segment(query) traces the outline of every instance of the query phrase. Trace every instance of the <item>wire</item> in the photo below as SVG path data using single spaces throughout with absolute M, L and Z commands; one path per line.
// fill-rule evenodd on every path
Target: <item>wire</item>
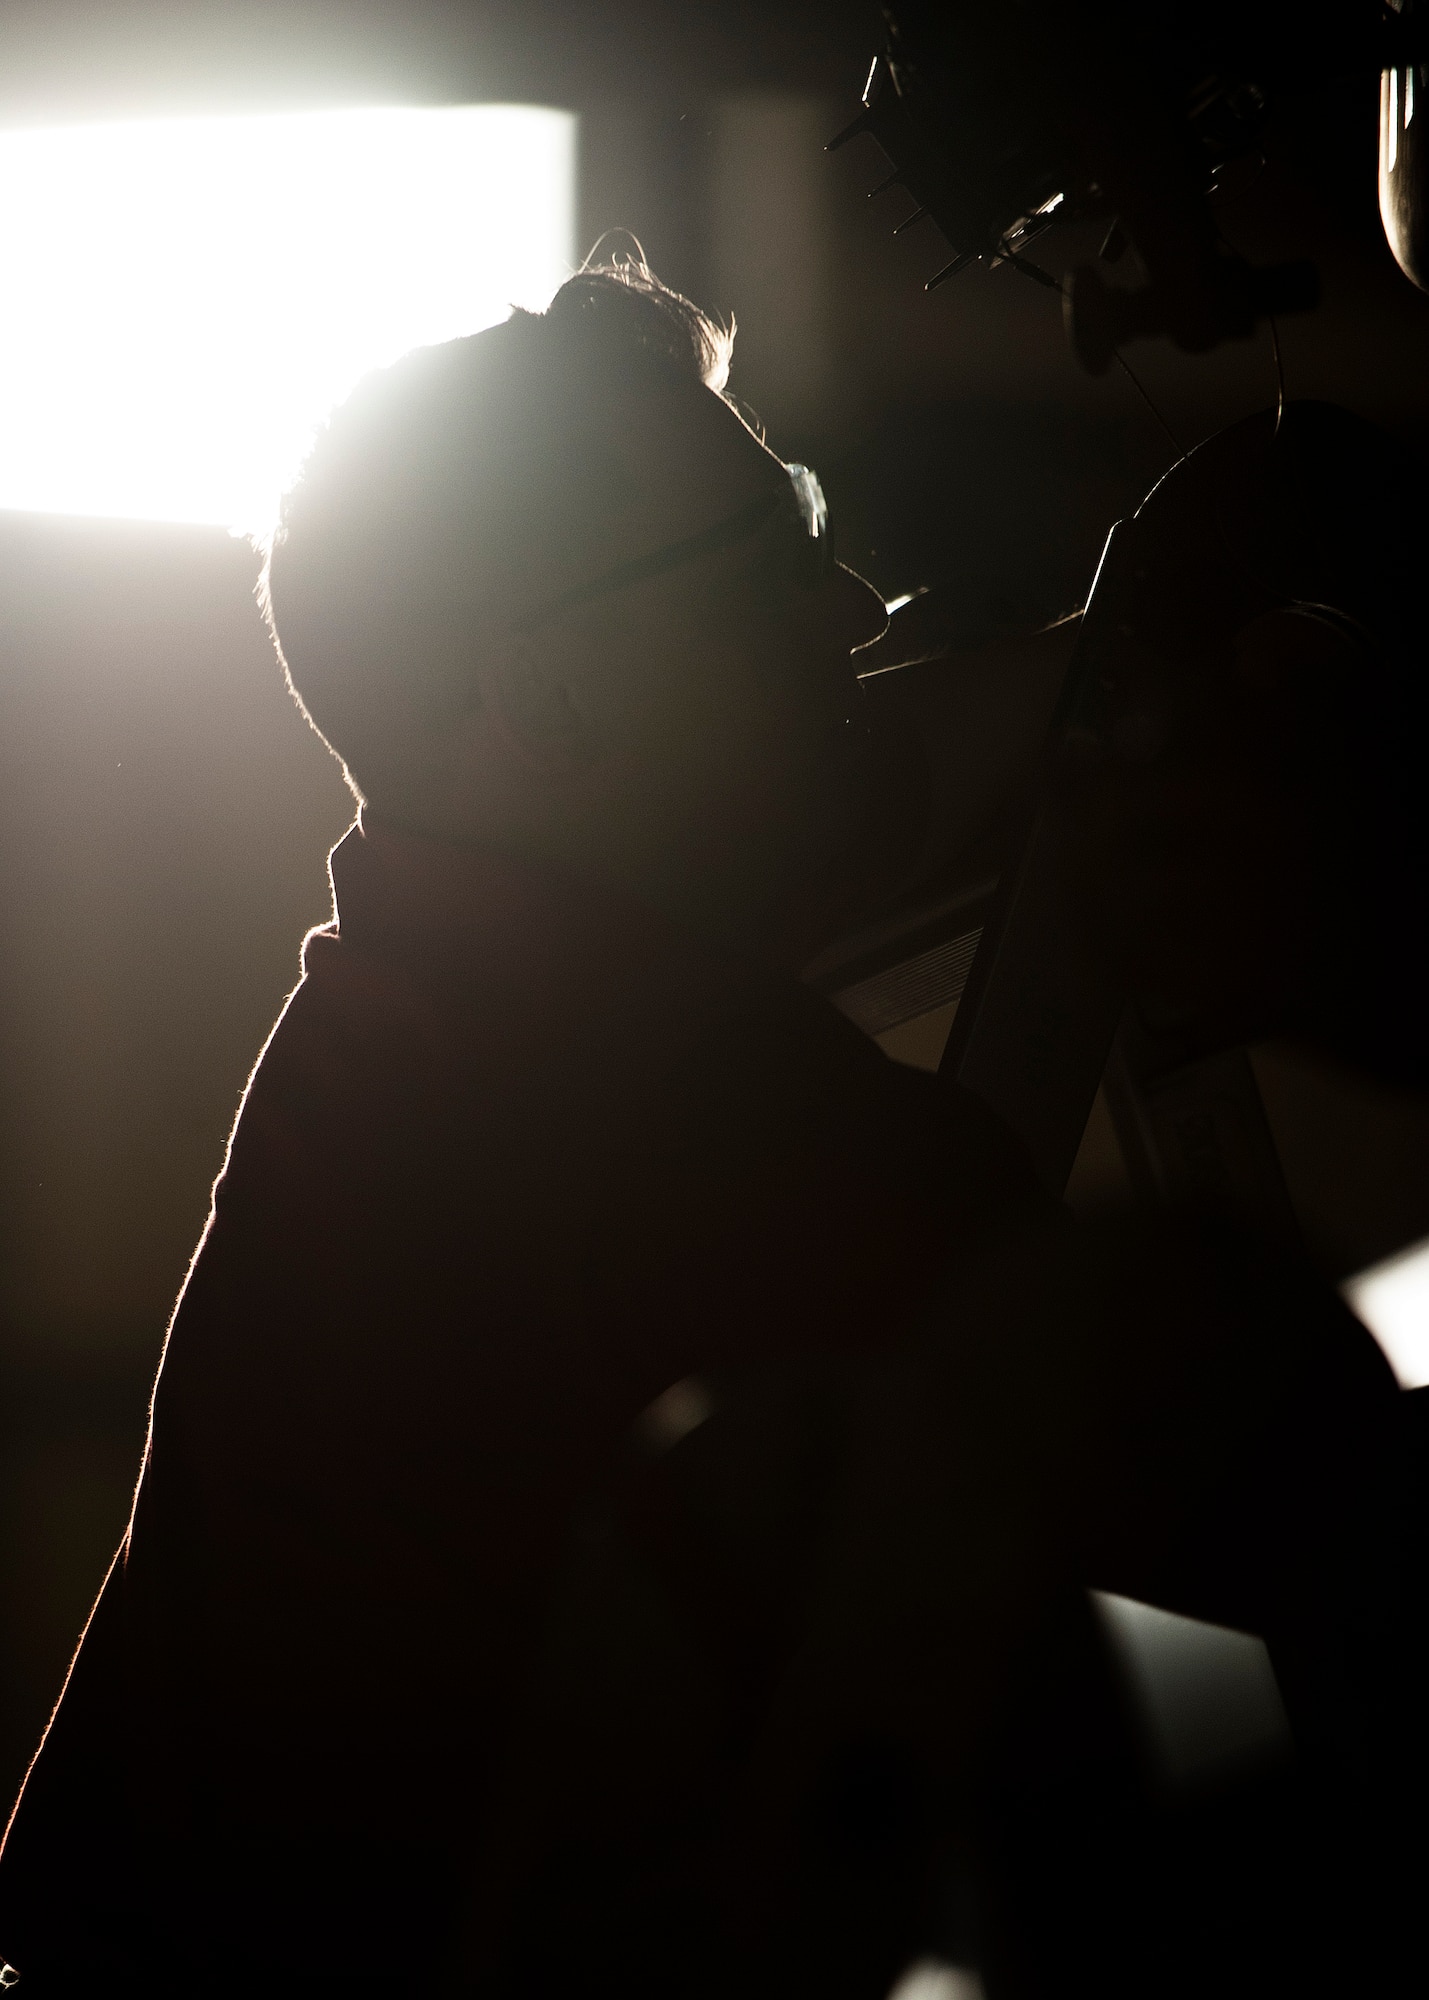
M 1266 315 L 1271 341 L 1276 383 L 1275 423 L 1272 435 L 1278 436 L 1283 419 L 1285 406 L 1285 381 L 1282 354 L 1278 331 L 1278 322 L 1275 314 Z M 1221 242 L 1232 255 L 1238 257 L 1242 256 L 1217 219 L 1216 232 Z M 1260 156 L 1260 166 L 1262 171 L 1266 163 L 1263 152 Z
M 1171 444 L 1178 458 L 1186 456 L 1186 449 L 1169 425 L 1139 379 L 1118 349 L 1113 349 L 1114 359 L 1132 385 Z

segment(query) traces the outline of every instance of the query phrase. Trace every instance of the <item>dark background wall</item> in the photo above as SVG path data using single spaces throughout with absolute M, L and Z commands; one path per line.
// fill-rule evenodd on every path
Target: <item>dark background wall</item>
M 350 815 L 335 769 L 286 701 L 252 606 L 253 555 L 219 531 L 0 516 L 0 1366 L 0 1793 L 12 1792 L 125 1517 L 162 1329 L 201 1223 L 239 1090 L 295 971 L 302 932 L 327 913 L 324 854 Z M 876 10 L 856 3 L 575 0 L 355 0 L 349 5 L 13 1 L 0 18 L 0 123 L 340 102 L 517 100 L 565 105 L 582 117 L 582 247 L 610 227 L 634 229 L 661 274 L 741 322 L 733 387 L 765 418 L 775 448 L 819 466 L 840 521 L 844 552 L 888 592 L 943 585 L 970 634 L 1034 620 L 1080 600 L 1107 529 L 1166 465 L 1172 448 L 1127 381 L 1082 377 L 1066 353 L 1056 300 L 1005 274 L 970 273 L 929 299 L 920 283 L 944 259 L 931 225 L 891 239 L 897 194 L 868 204 L 879 158 L 863 141 L 829 159 L 820 142 L 850 115 L 878 32 Z M 1280 119 L 1267 167 L 1222 196 L 1222 228 L 1256 256 L 1315 255 L 1326 286 L 1320 313 L 1281 328 L 1288 393 L 1336 398 L 1416 442 L 1429 422 L 1429 305 L 1396 272 L 1376 226 L 1374 82 L 1346 77 Z M 1261 1070 L 1308 1235 L 1326 1267 L 1343 1272 L 1429 1230 L 1429 1124 L 1415 1107 L 1264 1051 Z M 1169 426 L 1188 443 L 1272 399 L 1270 342 L 1263 336 L 1199 360 L 1142 347 L 1131 358 Z M 1069 238 L 1052 259 L 1076 260 L 1095 247 Z

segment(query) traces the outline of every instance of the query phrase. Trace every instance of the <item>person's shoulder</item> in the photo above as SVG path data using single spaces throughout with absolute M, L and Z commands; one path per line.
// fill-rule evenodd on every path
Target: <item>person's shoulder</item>
M 435 1018 L 433 1004 L 400 961 L 353 949 L 331 925 L 310 933 L 304 941 L 301 974 L 257 1056 L 242 1095 L 215 1199 L 220 1213 L 245 1186 L 270 1207 L 278 1194 L 290 1199 L 316 1175 L 332 1172 L 335 1160 L 390 1121 L 391 1107 L 411 1090 L 413 1076 L 435 1066 L 427 1051 L 452 1038 Z

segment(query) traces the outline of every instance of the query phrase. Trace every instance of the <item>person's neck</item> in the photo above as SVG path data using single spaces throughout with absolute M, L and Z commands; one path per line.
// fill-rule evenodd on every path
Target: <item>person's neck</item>
M 500 853 L 527 866 L 548 869 L 571 880 L 583 880 L 602 893 L 641 904 L 721 950 L 795 976 L 824 941 L 827 926 L 813 919 L 809 909 L 775 907 L 769 900 L 741 894 L 728 883 L 697 882 L 652 862 L 643 866 L 638 858 L 609 856 L 596 838 L 576 838 L 566 830 L 537 826 L 515 826 L 467 811 L 444 811 L 436 801 L 399 796 L 367 801 L 363 818 L 387 828 L 460 847 Z

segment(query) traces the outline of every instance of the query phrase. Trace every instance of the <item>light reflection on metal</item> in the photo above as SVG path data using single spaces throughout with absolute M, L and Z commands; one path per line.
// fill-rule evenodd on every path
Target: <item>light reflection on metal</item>
M 1398 70 L 1390 70 L 1385 73 L 1388 97 L 1384 123 L 1385 164 L 1387 173 L 1394 174 L 1398 159 L 1399 115 Z
M 1348 1303 L 1373 1334 L 1385 1354 L 1402 1389 L 1429 1387 L 1429 1239 L 1425 1239 L 1345 1281 L 1341 1289 Z
M 1400 268 L 1422 290 L 1429 290 L 1429 142 L 1425 141 L 1423 121 L 1414 122 L 1416 84 L 1425 82 L 1412 63 L 1385 68 L 1381 77 L 1379 154 L 1379 205 L 1386 238 Z
M 911 1966 L 889 1996 L 889 2000 L 984 2000 L 985 1989 L 977 1973 L 967 1968 L 955 1967 L 935 1959 L 924 1959 Z
M 1109 1593 L 1094 1592 L 1092 1597 L 1126 1677 L 1142 1723 L 1146 1754 L 1153 1779 L 1169 1793 L 1183 1794 L 1212 1789 L 1256 1770 L 1288 1761 L 1292 1755 L 1290 1727 L 1266 1646 L 1254 1636 L 1197 1621 Z

